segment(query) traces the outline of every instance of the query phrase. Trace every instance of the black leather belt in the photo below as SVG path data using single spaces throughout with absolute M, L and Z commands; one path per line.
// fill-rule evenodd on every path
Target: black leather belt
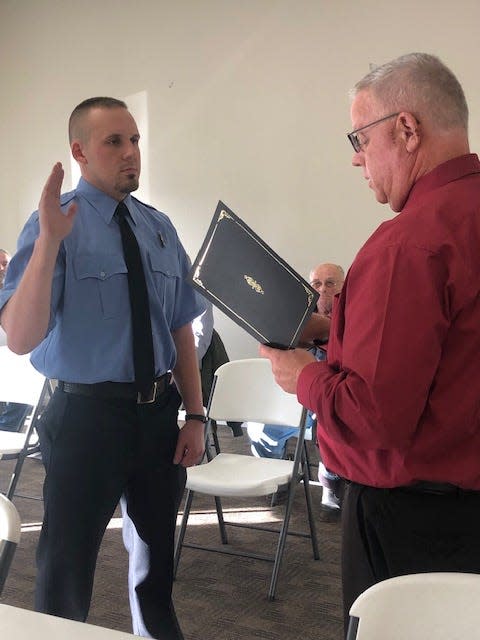
M 414 484 L 402 487 L 398 487 L 399 490 L 405 491 L 410 493 L 414 493 L 436 495 L 458 495 L 465 494 L 480 493 L 479 491 L 461 488 L 449 483 L 438 483 L 425 481 L 421 481 Z
M 134 383 L 114 382 L 105 382 L 90 384 L 78 383 L 74 383 L 59 381 L 58 387 L 62 392 L 85 396 L 109 399 L 135 399 L 137 404 L 142 404 L 153 403 L 162 394 L 168 389 L 171 381 L 171 372 L 167 372 L 155 380 L 152 384 L 150 388 L 142 392 L 137 391 Z
M 352 485 L 369 489 L 375 489 L 379 491 L 397 491 L 417 494 L 440 495 L 469 495 L 476 494 L 480 496 L 480 490 L 470 489 L 463 489 L 455 485 L 448 483 L 439 483 L 427 481 L 420 481 L 410 485 L 394 487 L 386 489 L 382 488 L 376 488 L 366 485 L 359 484 L 349 480 L 345 480 L 346 485 Z

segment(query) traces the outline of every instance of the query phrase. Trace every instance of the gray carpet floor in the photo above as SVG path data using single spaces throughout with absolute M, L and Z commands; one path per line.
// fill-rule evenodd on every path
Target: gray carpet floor
M 184 548 L 174 588 L 174 599 L 177 612 L 186 640 L 249 640 L 259 638 L 270 640 L 342 640 L 341 592 L 339 564 L 340 542 L 340 520 L 320 508 L 321 487 L 311 486 L 320 548 L 320 560 L 314 562 L 309 540 L 295 537 L 288 538 L 275 601 L 266 600 L 272 563 Z M 35 565 L 35 550 L 43 513 L 43 502 L 22 496 L 40 496 L 44 473 L 41 461 L 26 459 L 14 501 L 22 517 L 22 538 L 16 553 L 1 600 L 5 603 L 29 609 L 33 608 Z M 107 627 L 127 631 L 131 630 L 126 582 L 127 578 L 127 557 L 122 543 L 120 513 L 116 513 L 104 538 L 98 560 L 93 597 L 88 622 Z M 200 498 L 195 501 L 186 540 L 212 544 L 219 538 L 212 499 Z M 283 513 L 283 505 L 270 507 L 265 500 L 229 500 L 223 502 L 230 518 L 240 521 L 278 522 Z M 230 528 L 230 543 L 237 548 L 273 552 L 275 541 L 273 534 L 236 528 Z M 306 530 L 305 506 L 302 486 L 296 492 L 291 526 L 297 530 Z M 246 451 L 245 438 L 234 438 L 226 434 L 223 438 L 227 450 Z M 13 463 L 0 461 L 0 488 L 4 491 Z

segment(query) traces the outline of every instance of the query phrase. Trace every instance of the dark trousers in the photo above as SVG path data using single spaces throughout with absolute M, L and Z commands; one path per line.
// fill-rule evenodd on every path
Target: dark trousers
M 123 493 L 126 507 L 140 537 L 149 549 L 150 564 L 144 580 L 136 589 L 145 625 L 152 637 L 170 640 L 179 640 L 183 637 L 177 622 L 171 599 L 173 575 L 173 551 L 176 516 L 186 477 L 185 469 L 172 463 L 178 435 L 177 416 L 180 398 L 173 385 L 152 404 L 138 405 L 130 400 L 92 398 L 66 393 L 57 389 L 38 426 L 42 456 L 46 469 L 44 489 L 45 515 L 37 552 L 36 610 L 84 622 L 88 614 L 98 551 L 105 529 Z
M 342 572 L 345 632 L 348 626 L 349 610 L 355 599 L 366 589 L 376 583 L 388 578 L 411 573 L 450 571 L 480 573 L 480 492 L 458 492 L 446 495 L 412 492 L 407 489 L 376 489 L 347 482 L 342 511 Z

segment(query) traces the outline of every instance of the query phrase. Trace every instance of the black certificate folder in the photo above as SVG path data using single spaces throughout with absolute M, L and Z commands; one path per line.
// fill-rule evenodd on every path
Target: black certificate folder
M 312 287 L 267 245 L 263 240 L 223 203 L 219 202 L 206 236 L 191 269 L 189 280 L 200 292 L 229 317 L 261 343 L 282 348 L 296 347 L 303 328 L 315 307 L 318 295 Z

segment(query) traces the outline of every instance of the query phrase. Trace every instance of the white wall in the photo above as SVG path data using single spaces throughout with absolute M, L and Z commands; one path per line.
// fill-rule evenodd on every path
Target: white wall
M 219 198 L 223 200 L 303 275 L 318 261 L 333 260 L 348 267 L 359 247 L 381 220 L 391 215 L 390 210 L 375 203 L 359 172 L 350 166 L 351 149 L 344 133 L 350 129 L 348 89 L 369 70 L 369 63 L 380 63 L 412 50 L 436 53 L 453 69 L 464 86 L 471 109 L 471 140 L 474 151 L 480 147 L 478 56 L 480 4 L 477 0 L 437 0 L 392 2 L 379 0 L 138 0 L 0 0 L 0 76 L 3 84 L 0 108 L 0 190 L 1 196 L 0 245 L 14 251 L 16 237 L 27 216 L 36 207 L 42 186 L 52 164 L 61 159 L 67 171 L 67 189 L 71 185 L 66 123 L 72 108 L 84 98 L 96 95 L 128 96 L 145 92 L 149 127 L 144 178 L 151 203 L 171 216 L 190 255 L 195 256 Z M 218 311 L 215 321 L 231 357 L 256 355 L 256 343 Z

